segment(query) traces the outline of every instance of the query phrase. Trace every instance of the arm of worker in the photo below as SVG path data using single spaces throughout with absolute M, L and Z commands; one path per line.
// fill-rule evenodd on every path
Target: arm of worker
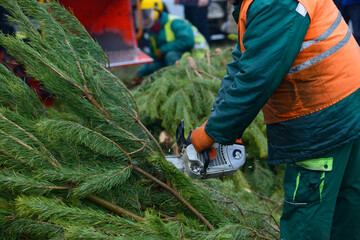
M 171 22 L 171 27 L 175 35 L 175 40 L 171 42 L 169 42 L 165 44 L 160 47 L 161 52 L 164 54 L 169 51 L 189 51 L 193 48 L 194 44 L 194 35 L 190 24 L 180 19 L 176 19 Z
M 205 128 L 205 132 L 215 141 L 224 144 L 233 144 L 237 138 L 241 138 L 243 133 L 246 128 L 252 121 L 276 89 L 292 65 L 300 49 L 310 23 L 310 19 L 308 15 L 304 17 L 295 10 L 299 1 L 290 1 L 261 0 L 253 2 L 248 11 L 247 17 L 246 30 L 243 40 L 245 50 L 237 62 L 228 64 L 227 68 L 232 70 L 237 69 L 236 74 L 229 74 L 223 79 L 227 82 L 219 92 L 212 111 Z
M 233 61 L 227 64 L 227 75 L 223 79 L 212 109 L 212 111 L 216 109 L 218 104 L 221 102 L 227 90 L 232 84 L 235 76 L 238 72 L 238 62 L 241 56 L 241 52 L 239 44 L 237 43 L 234 48 L 232 52 Z M 200 127 L 195 129 L 191 135 L 191 141 L 196 151 L 201 152 L 205 149 L 212 145 L 215 141 L 205 132 L 206 120 Z

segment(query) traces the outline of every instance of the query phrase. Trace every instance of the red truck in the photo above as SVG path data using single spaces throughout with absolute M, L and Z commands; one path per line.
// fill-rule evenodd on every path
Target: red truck
M 134 14 L 131 0 L 75 0 L 60 0 L 59 2 L 67 9 L 73 12 L 74 14 L 94 39 L 96 39 L 101 46 L 108 55 L 110 62 L 110 67 L 117 67 L 148 63 L 152 62 L 152 58 L 143 53 L 138 47 L 137 39 L 141 38 L 142 32 L 141 24 L 138 25 L 138 32 L 135 31 L 135 20 L 134 16 L 140 17 L 142 14 Z M 139 10 L 140 0 L 137 0 L 135 10 Z M 136 22 L 141 23 L 141 20 L 137 18 Z

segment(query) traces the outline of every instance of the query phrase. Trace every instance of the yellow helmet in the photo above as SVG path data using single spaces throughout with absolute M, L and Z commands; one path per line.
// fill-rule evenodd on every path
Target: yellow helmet
M 162 1 L 158 0 L 142 0 L 140 6 L 140 7 L 142 10 L 149 9 L 156 9 L 161 12 L 164 10 L 164 6 Z
M 143 25 L 145 29 L 150 29 L 159 18 L 160 14 L 164 9 L 164 6 L 162 1 L 158 0 L 142 0 L 140 6 L 141 11 L 142 9 L 142 13 Z

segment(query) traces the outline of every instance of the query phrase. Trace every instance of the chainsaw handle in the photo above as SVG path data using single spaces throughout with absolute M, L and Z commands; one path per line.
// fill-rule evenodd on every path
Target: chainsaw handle
M 191 144 L 190 135 L 191 137 L 192 129 L 190 132 L 187 139 L 185 139 L 184 134 L 185 129 L 184 126 L 184 120 L 182 119 L 179 124 L 176 131 L 176 140 L 177 146 L 181 149 Z
M 204 166 L 202 170 L 199 172 L 203 175 L 205 175 L 209 164 L 210 163 L 210 159 L 209 152 L 211 149 L 212 148 L 208 148 L 206 149 L 201 153 L 204 155 L 205 161 Z

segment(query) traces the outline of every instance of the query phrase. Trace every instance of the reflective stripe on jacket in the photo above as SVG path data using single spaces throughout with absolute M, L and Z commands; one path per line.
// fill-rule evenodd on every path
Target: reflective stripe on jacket
M 307 32 L 301 48 L 290 70 L 264 107 L 263 108 L 265 123 L 269 124 L 294 119 L 311 114 L 334 104 L 338 102 L 357 90 L 360 86 L 360 72 L 358 68 L 360 65 L 360 49 L 335 5 L 331 0 L 299 0 L 298 10 L 299 14 L 309 14 L 311 21 L 310 26 Z M 246 16 L 249 7 L 253 0 L 243 0 L 238 22 L 239 38 L 239 42 L 242 52 L 246 51 L 242 41 L 245 32 Z

